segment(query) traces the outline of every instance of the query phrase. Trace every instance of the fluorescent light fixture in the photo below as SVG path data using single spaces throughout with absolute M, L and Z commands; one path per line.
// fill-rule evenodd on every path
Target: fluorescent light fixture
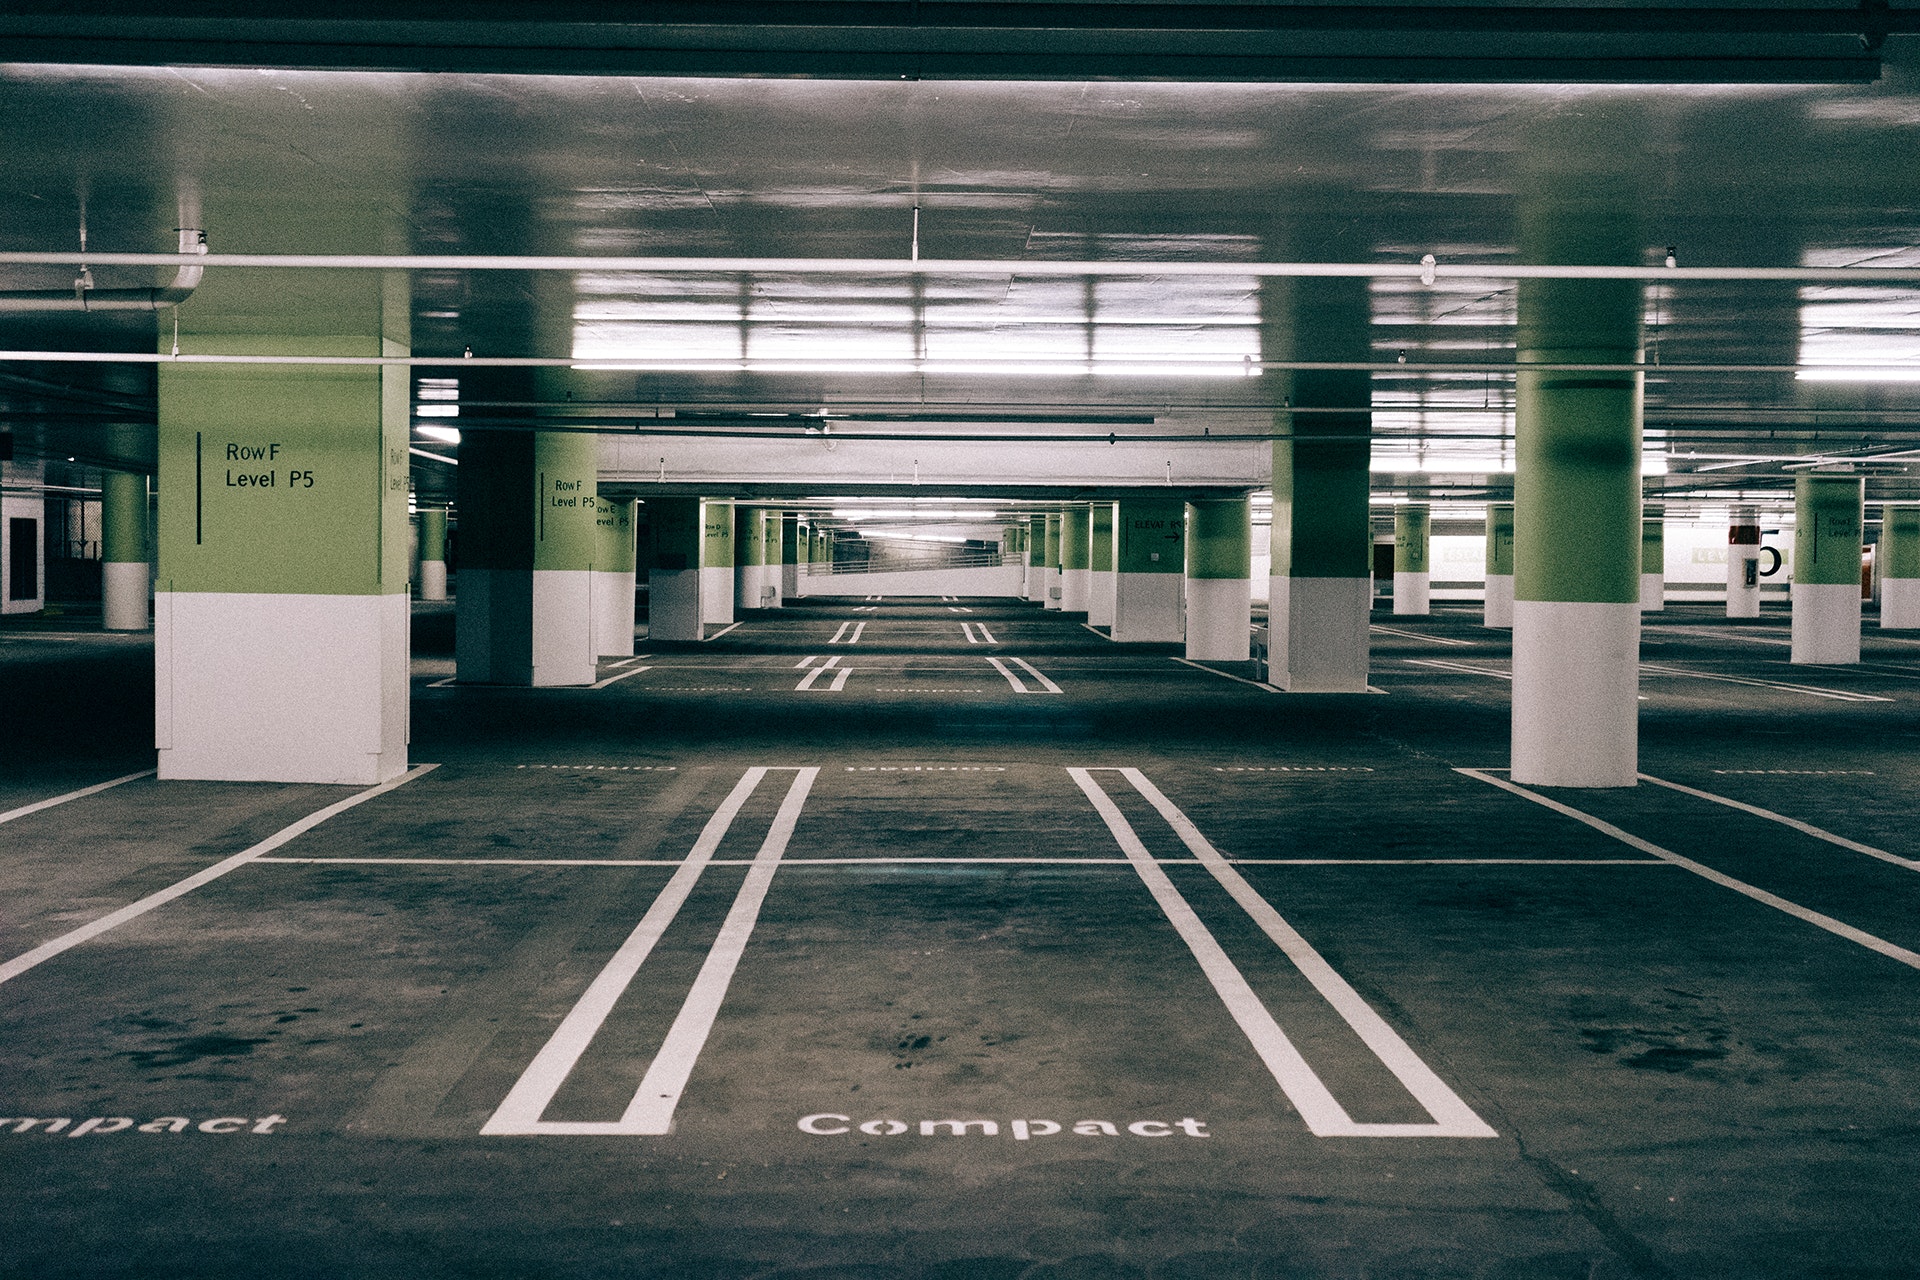
M 433 424 L 420 423 L 415 425 L 415 430 L 418 434 L 427 438 L 457 445 L 461 439 L 461 432 L 456 428 Z

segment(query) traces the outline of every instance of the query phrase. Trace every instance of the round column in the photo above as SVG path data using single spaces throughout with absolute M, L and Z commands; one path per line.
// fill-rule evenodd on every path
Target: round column
M 103 474 L 102 510 L 103 626 L 108 631 L 143 631 L 149 627 L 148 493 L 146 475 L 109 471 Z
M 1757 509 L 1752 506 L 1738 506 L 1733 509 L 1729 528 L 1727 562 L 1727 593 L 1726 616 L 1730 618 L 1757 618 L 1760 612 L 1760 586 L 1761 530 Z
M 1088 612 L 1091 589 L 1090 543 L 1091 539 L 1091 508 L 1084 506 L 1068 509 L 1061 517 L 1061 562 L 1062 566 L 1061 607 L 1064 612 L 1084 614 Z
M 1887 504 L 1884 508 L 1879 554 L 1882 574 L 1880 624 L 1883 629 L 1920 629 L 1920 506 Z
M 447 569 L 445 559 L 447 520 L 446 508 L 422 508 L 418 511 L 420 564 L 419 595 L 422 601 L 443 601 L 447 599 Z
M 1063 608 L 1062 593 L 1062 517 L 1058 514 L 1045 516 L 1044 533 L 1044 570 L 1042 606 L 1050 611 Z
M 1640 607 L 1643 612 L 1664 610 L 1664 518 L 1661 512 L 1653 512 L 1644 516 L 1642 524 L 1641 547 Z
M 1189 659 L 1213 661 L 1244 661 L 1250 659 L 1251 601 L 1251 507 L 1248 497 L 1207 499 L 1190 502 L 1186 508 L 1186 655 Z
M 1801 474 L 1796 480 L 1796 523 L 1792 585 L 1791 658 L 1792 663 L 1845 664 L 1860 662 L 1863 481 L 1858 476 Z
M 760 508 L 740 507 L 735 509 L 734 545 L 736 555 L 733 604 L 736 611 L 761 608 L 764 597 L 767 561 L 765 528 L 766 512 Z
M 1484 625 L 1489 628 L 1508 629 L 1513 628 L 1514 596 L 1514 509 L 1511 503 L 1496 503 L 1488 505 L 1486 527 Z
M 1430 613 L 1430 508 L 1423 504 L 1406 504 L 1396 507 L 1393 594 L 1393 613 L 1397 615 L 1426 615 Z

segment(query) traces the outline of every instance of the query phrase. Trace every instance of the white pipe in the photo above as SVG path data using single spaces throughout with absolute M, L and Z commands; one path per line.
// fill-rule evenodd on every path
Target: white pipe
M 972 260 L 654 256 L 628 257 L 527 255 L 411 255 L 211 254 L 199 259 L 189 254 L 40 252 L 0 251 L 0 265 L 203 266 L 295 269 L 432 270 L 571 272 L 850 275 L 1199 276 L 1317 277 L 1437 279 L 1533 279 L 1755 281 L 1920 283 L 1920 267 L 1696 267 L 1571 265 L 1125 261 Z
M 63 312 L 158 311 L 179 305 L 190 297 L 205 275 L 206 233 L 195 226 L 178 228 L 180 253 L 173 255 L 151 255 L 165 260 L 161 265 L 178 265 L 175 277 L 166 285 L 152 289 L 98 289 L 77 282 L 73 290 L 0 291 L 0 314 Z M 90 266 L 100 260 L 89 255 L 78 255 L 81 260 L 74 265 Z

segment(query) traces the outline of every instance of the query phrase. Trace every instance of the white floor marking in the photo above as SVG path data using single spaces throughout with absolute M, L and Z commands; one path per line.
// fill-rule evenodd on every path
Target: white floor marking
M 442 679 L 431 682 L 423 687 L 432 688 L 437 688 L 446 687 L 454 684 L 457 680 L 457 676 L 449 676 Z
M 1083 622 L 1080 625 L 1104 639 L 1112 640 L 1112 636 L 1106 631 L 1103 631 L 1099 628 L 1089 623 Z
M 626 658 L 611 664 L 609 670 L 616 670 L 640 661 L 649 655 L 637 655 L 637 656 Z
M 1834 700 L 1853 702 L 1893 702 L 1891 698 L 1802 685 L 1793 683 L 1701 672 L 1642 662 L 1639 669 L 1646 674 L 1691 678 L 1785 691 Z
M 838 691 L 843 689 L 851 668 L 843 668 L 837 671 L 832 670 L 841 662 L 838 656 L 827 659 L 818 666 L 809 668 L 806 674 L 795 687 L 796 691 L 812 691 L 821 676 L 833 671 L 834 681 L 827 691 Z
M 1725 638 L 1744 642 L 1782 647 L 1790 647 L 1790 640 L 1746 633 L 1745 629 L 1728 628 L 1724 630 L 1699 626 L 1666 626 L 1653 623 L 1646 631 L 1673 634 L 1694 635 L 1718 639 Z
M 866 622 L 862 621 L 855 625 L 854 629 L 844 642 L 849 644 L 858 643 L 863 633 Z
M 737 621 L 710 635 L 703 637 L 703 641 L 711 641 L 719 638 L 725 635 L 743 625 L 743 621 Z
M 569 867 L 592 866 L 627 867 L 652 866 L 679 866 L 683 864 L 680 859 L 559 859 L 356 857 L 263 857 L 254 860 L 257 864 L 296 865 L 327 865 L 331 864 L 421 866 L 562 866 Z
M 972 622 L 962 622 L 963 634 L 968 644 L 977 644 L 982 642 L 974 635 Z
M 1920 955 L 1837 920 L 1712 869 L 1638 837 L 1607 822 L 1514 783 L 1477 769 L 1455 768 L 1457 772 L 1508 791 L 1571 818 L 1635 848 L 1690 871 L 1699 876 L 1909 966 L 1920 969 Z
M 1472 647 L 1473 642 L 1453 638 L 1434 636 L 1378 625 L 1370 625 L 1370 631 L 1447 646 L 1464 647 Z
M 1911 870 L 1920 871 L 1920 861 L 1901 857 L 1885 850 L 1848 839 L 1813 825 L 1752 804 L 1640 773 L 1641 780 L 1779 823 L 1826 842 Z
M 683 859 L 555 859 L 355 857 L 264 857 L 255 859 L 255 864 L 294 865 L 586 867 L 679 867 Z M 1226 859 L 1230 865 L 1371 867 L 1380 866 L 1555 866 L 1669 868 L 1674 865 L 1664 861 L 1625 857 L 1606 859 L 1450 858 L 1418 859 L 1276 859 L 1242 858 Z M 1054 866 L 1101 865 L 1131 866 L 1129 858 L 956 857 L 885 857 L 785 858 L 782 865 L 837 866 L 940 865 L 1039 865 Z M 1196 858 L 1155 858 L 1159 865 L 1201 865 Z M 710 859 L 708 866 L 752 865 L 750 859 Z
M 1292 962 L 1433 1119 L 1428 1124 L 1356 1123 L 1305 1061 L 1199 917 L 1148 852 L 1118 806 L 1092 778 L 1092 769 L 1070 768 L 1069 773 L 1085 793 L 1271 1073 L 1315 1136 L 1448 1137 L 1497 1137 L 1497 1133 L 1474 1113 L 1352 988 L 1229 864 L 1181 812 L 1136 769 L 1099 770 L 1120 773 L 1166 820 L 1184 844 Z
M 984 660 L 991 665 L 1003 676 L 1016 692 L 1029 693 L 1034 691 L 1027 688 L 1023 681 L 1008 668 L 1002 660 L 997 657 L 988 657 Z
M 1207 673 L 1252 686 L 1273 693 L 1281 693 L 1285 691 L 1271 684 L 1216 670 L 1201 663 L 1181 657 L 1175 656 L 1171 660 Z
M 798 663 L 794 664 L 794 669 L 804 669 L 819 659 L 817 655 L 810 655 L 801 659 Z
M 852 668 L 842 668 L 837 671 L 828 690 L 834 692 L 843 691 L 848 678 L 852 672 Z
M 1048 693 L 1062 694 L 1061 688 L 1034 667 L 1026 659 L 1011 656 L 1010 661 L 1018 665 L 1031 675 Z
M 149 912 L 283 846 L 335 816 L 377 796 L 385 794 L 440 766 L 430 763 L 416 766 L 397 778 L 366 789 L 323 808 L 290 825 L 266 839 L 195 874 L 32 949 L 0 966 L 0 984 L 13 979 L 51 958 Z
M 1511 673 L 1448 660 L 1430 659 L 1403 659 L 1408 663 L 1433 668 L 1511 681 L 1512 677 Z
M 652 950 L 681 909 L 742 807 L 771 768 L 749 767 L 707 823 L 690 852 L 621 947 L 581 996 L 480 1131 L 487 1136 L 545 1134 L 645 1134 L 667 1132 L 666 1124 L 656 1129 L 633 1127 L 627 1122 L 655 1079 L 651 1068 L 626 1115 L 618 1122 L 545 1122 L 540 1118 Z M 817 769 L 801 769 L 761 852 L 777 842 L 781 851 L 798 815 L 795 791 L 803 799 Z M 712 951 L 718 953 L 741 906 L 738 898 Z M 657 1070 L 681 1024 L 677 1020 L 653 1066 Z M 697 994 L 708 975 L 705 967 L 694 985 Z M 743 884 L 740 897 L 745 898 L 749 885 Z
M 593 689 L 601 689 L 621 680 L 652 670 L 652 666 L 638 666 L 597 681 L 589 687 Z
M 948 611 L 958 613 L 969 613 L 973 611 L 970 607 L 950 606 Z
M 841 643 L 842 638 L 852 625 L 851 619 L 848 621 L 843 621 L 832 637 L 828 641 L 829 644 L 836 644 Z
M 984 641 L 991 645 L 996 645 L 1000 643 L 991 633 L 984 623 L 974 623 L 977 632 Z
M 157 771 L 150 769 L 109 780 L 0 813 L 0 824 L 91 795 L 134 781 L 153 776 Z

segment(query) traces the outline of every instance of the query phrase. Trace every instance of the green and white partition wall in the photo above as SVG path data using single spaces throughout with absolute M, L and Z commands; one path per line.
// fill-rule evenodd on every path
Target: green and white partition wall
M 1086 505 L 1074 505 L 1061 513 L 1061 558 L 1062 570 L 1060 607 L 1066 612 L 1080 614 L 1088 613 L 1091 588 L 1091 508 Z
M 418 511 L 419 595 L 422 601 L 445 601 L 448 597 L 448 580 L 446 559 L 448 512 L 444 507 L 423 507 Z
M 1111 629 L 1114 620 L 1115 602 L 1115 505 L 1111 500 L 1092 503 L 1090 526 L 1089 557 L 1090 567 L 1088 609 L 1088 624 Z
M 1859 476 L 1800 474 L 1796 479 L 1796 514 L 1791 603 L 1791 662 L 1816 664 L 1848 664 L 1860 662 L 1862 593 L 1863 481 Z
M 1251 609 L 1251 510 L 1249 498 L 1242 497 L 1197 499 L 1187 504 L 1185 511 L 1186 526 L 1185 637 L 1187 658 L 1196 660 L 1245 661 L 1250 657 Z
M 599 544 L 591 576 L 594 620 L 595 652 L 599 657 L 625 657 L 634 654 L 636 577 L 636 541 L 633 498 L 598 498 L 596 504 L 596 526 Z
M 1408 503 L 1395 507 L 1393 597 L 1393 613 L 1397 615 L 1430 615 L 1430 537 L 1431 511 L 1428 505 Z
M 1881 577 L 1880 626 L 1885 629 L 1920 629 L 1920 504 L 1887 504 L 1883 509 L 1882 529 L 1878 552 Z
M 160 778 L 368 784 L 397 777 L 408 768 L 408 377 L 403 367 L 333 365 L 163 365 L 158 369 L 159 571 L 155 601 L 156 740 Z M 211 276 L 179 311 L 181 347 L 198 353 L 381 356 L 408 353 L 409 292 L 404 277 L 357 271 L 319 280 L 261 271 Z
M 1491 503 L 1487 508 L 1485 558 L 1484 622 L 1487 628 L 1511 629 L 1513 625 L 1514 590 L 1514 509 L 1511 503 Z
M 148 486 L 145 474 L 108 471 L 102 477 L 101 551 L 103 578 L 103 628 L 110 631 L 145 631 L 149 625 L 150 568 L 148 549 Z
M 1121 498 L 1116 506 L 1116 560 L 1115 613 L 1111 639 L 1126 642 L 1180 642 L 1185 636 L 1183 593 L 1185 566 L 1185 503 L 1179 498 Z

